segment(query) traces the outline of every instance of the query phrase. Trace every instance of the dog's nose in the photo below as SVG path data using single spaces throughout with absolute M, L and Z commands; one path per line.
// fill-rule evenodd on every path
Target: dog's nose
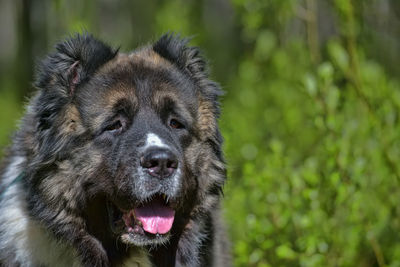
M 154 149 L 147 150 L 141 158 L 140 161 L 141 166 L 151 175 L 155 177 L 162 178 L 166 178 L 171 176 L 176 170 L 178 166 L 178 161 L 176 155 L 167 149 L 158 148 Z

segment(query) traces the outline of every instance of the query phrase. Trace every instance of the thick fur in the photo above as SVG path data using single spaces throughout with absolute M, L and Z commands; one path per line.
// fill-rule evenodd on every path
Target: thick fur
M 229 248 L 219 210 L 219 205 L 226 173 L 221 147 L 222 141 L 217 122 L 219 114 L 218 98 L 221 93 L 219 86 L 208 78 L 207 66 L 198 49 L 187 45 L 187 40 L 168 34 L 163 36 L 155 43 L 125 54 L 115 50 L 87 34 L 76 36 L 56 45 L 56 52 L 49 55 L 39 67 L 36 83 L 37 93 L 31 100 L 5 160 L 0 186 L 0 266 L 230 266 Z M 175 220 L 170 233 L 162 237 L 131 238 L 117 235 L 109 228 L 106 202 L 111 202 L 123 210 L 129 210 L 157 195 L 162 194 L 169 198 L 175 211 Z M 155 136 L 178 157 L 179 167 L 174 175 L 167 179 L 157 179 L 144 173 L 138 161 L 146 146 L 146 137 Z M 179 120 L 178 126 L 170 124 L 171 118 Z

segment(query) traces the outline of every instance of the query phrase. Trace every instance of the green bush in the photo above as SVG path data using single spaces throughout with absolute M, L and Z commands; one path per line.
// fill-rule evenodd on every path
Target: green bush
M 313 62 L 311 53 L 305 42 L 294 38 L 278 45 L 278 32 L 270 31 L 261 23 L 254 27 L 254 20 L 258 14 L 267 14 L 270 7 L 287 10 L 288 1 L 270 1 L 274 4 L 262 6 L 263 1 L 251 1 L 257 8 L 248 11 L 248 1 L 237 2 L 247 26 L 244 31 L 252 47 L 241 61 L 236 79 L 231 84 L 231 89 L 224 105 L 223 127 L 230 173 L 225 198 L 225 211 L 232 235 L 235 265 L 243 266 L 400 266 L 400 209 L 398 203 L 400 195 L 400 174 L 398 164 L 400 160 L 399 140 L 400 130 L 399 122 L 400 84 L 395 80 L 389 78 L 378 64 L 361 55 L 362 50 L 354 41 L 352 33 L 352 11 L 343 0 L 336 3 L 337 11 L 343 18 L 342 25 L 343 34 L 332 38 L 321 47 L 322 55 L 320 62 Z

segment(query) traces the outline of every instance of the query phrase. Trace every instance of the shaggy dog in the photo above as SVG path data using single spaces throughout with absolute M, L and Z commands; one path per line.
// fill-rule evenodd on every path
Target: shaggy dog
M 122 53 L 85 34 L 75 36 L 57 45 L 56 52 L 51 54 L 40 64 L 35 85 L 38 91 L 30 101 L 6 158 L 0 185 L 0 266 L 230 266 L 229 252 L 219 208 L 226 173 L 221 146 L 222 140 L 217 123 L 219 112 L 218 96 L 222 93 L 219 86 L 208 78 L 206 64 L 198 49 L 187 45 L 187 41 L 171 34 L 164 35 L 155 43 L 128 53 Z

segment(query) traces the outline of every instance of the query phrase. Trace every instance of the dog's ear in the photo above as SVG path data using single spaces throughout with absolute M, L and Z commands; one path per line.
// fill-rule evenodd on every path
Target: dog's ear
M 208 65 L 201 52 L 197 47 L 188 46 L 189 39 L 185 38 L 180 38 L 180 36 L 169 33 L 164 35 L 152 46 L 153 50 L 161 56 L 168 60 L 181 70 L 187 73 L 197 82 L 204 93 L 215 98 L 216 98 L 223 93 L 219 86 L 208 79 Z
M 180 69 L 188 72 L 194 76 L 207 75 L 206 63 L 204 59 L 201 55 L 200 50 L 196 47 L 192 47 L 188 46 L 189 39 L 185 38 L 180 38 L 180 36 L 168 33 L 163 35 L 153 46 L 154 51 L 174 64 Z
M 35 85 L 40 89 L 61 87 L 64 93 L 68 95 L 73 95 L 76 88 L 87 81 L 96 70 L 105 63 L 115 57 L 115 56 L 118 51 L 114 50 L 105 44 L 99 41 L 89 34 L 78 34 L 56 45 L 56 52 L 49 55 L 39 65 L 37 81 Z

